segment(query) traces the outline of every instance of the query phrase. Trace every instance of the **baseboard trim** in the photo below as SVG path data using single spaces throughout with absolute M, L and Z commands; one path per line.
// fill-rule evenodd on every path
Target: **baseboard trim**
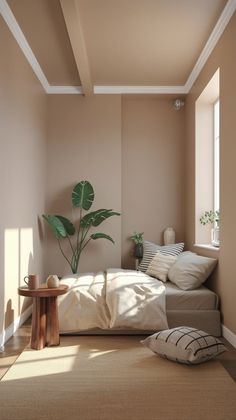
M 236 335 L 230 330 L 225 326 L 222 323 L 222 334 L 225 339 L 235 348 L 236 348 Z
M 16 319 L 14 321 L 11 325 L 4 330 L 3 331 L 0 335 L 0 348 L 4 347 L 4 345 L 11 337 L 20 326 L 28 319 L 32 312 L 32 305 L 31 305 Z

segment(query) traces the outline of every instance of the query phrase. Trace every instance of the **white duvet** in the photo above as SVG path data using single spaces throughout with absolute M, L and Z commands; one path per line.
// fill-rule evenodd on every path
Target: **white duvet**
M 128 329 L 151 330 L 162 330 L 168 328 L 165 306 L 165 287 L 162 282 L 143 273 L 132 270 L 113 269 L 109 269 L 104 272 L 92 273 L 87 273 L 80 275 L 73 275 L 62 278 L 61 283 L 69 285 L 69 290 L 67 294 L 58 297 L 58 303 L 59 323 L 61 332 L 75 332 L 98 328 L 101 329 Z

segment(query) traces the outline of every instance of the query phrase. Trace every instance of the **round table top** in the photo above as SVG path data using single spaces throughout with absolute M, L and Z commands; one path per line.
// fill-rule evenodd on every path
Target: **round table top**
M 48 288 L 47 284 L 45 283 L 41 283 L 38 289 L 29 289 L 28 287 L 24 286 L 18 288 L 18 294 L 22 296 L 31 297 L 53 297 L 64 294 L 66 293 L 68 289 L 67 285 L 60 284 L 60 286 L 55 288 Z

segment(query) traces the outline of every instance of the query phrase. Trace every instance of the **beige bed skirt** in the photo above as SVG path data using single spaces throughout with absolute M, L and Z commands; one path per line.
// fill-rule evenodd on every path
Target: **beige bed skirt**
M 216 310 L 167 310 L 167 317 L 169 328 L 173 328 L 179 326 L 189 326 L 195 328 L 200 329 L 208 333 L 217 337 L 221 336 L 221 322 L 220 311 Z M 107 330 L 97 329 L 90 329 L 92 330 L 78 331 L 70 331 L 65 333 L 61 332 L 61 334 L 97 335 L 145 335 L 154 333 L 155 331 L 138 330 L 122 329 L 111 329 Z

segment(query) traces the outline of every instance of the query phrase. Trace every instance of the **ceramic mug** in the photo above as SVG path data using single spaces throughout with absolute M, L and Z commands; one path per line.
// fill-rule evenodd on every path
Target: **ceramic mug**
M 30 290 L 38 289 L 39 287 L 39 278 L 37 274 L 29 274 L 29 275 L 24 277 L 24 281 L 27 285 Z

